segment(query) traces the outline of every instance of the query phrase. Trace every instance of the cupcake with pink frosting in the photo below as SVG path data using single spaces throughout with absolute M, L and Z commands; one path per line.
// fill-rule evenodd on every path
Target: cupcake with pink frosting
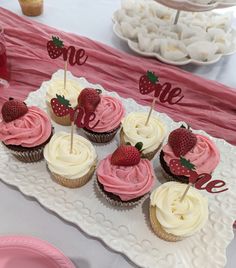
M 107 201 L 111 204 L 117 206 L 131 206 L 135 205 L 140 202 L 143 196 L 150 192 L 151 189 L 154 184 L 154 174 L 152 165 L 150 161 L 146 159 L 140 158 L 140 143 L 135 146 L 127 145 L 122 145 L 115 150 L 113 154 L 109 155 L 99 163 L 97 170 L 97 185 L 99 190 Z
M 84 128 L 85 133 L 90 141 L 96 142 L 99 143 L 105 143 L 111 141 L 114 137 L 119 129 L 121 124 L 121 121 L 125 115 L 125 111 L 124 107 L 122 103 L 119 99 L 109 96 L 105 95 L 100 95 L 100 100 L 94 112 L 96 116 L 96 121 L 99 121 L 97 125 L 92 129 L 90 129 Z
M 199 134 L 195 134 L 190 130 L 182 127 L 171 132 L 168 139 L 168 143 L 162 148 L 160 155 L 160 161 L 165 177 L 169 180 L 175 180 L 181 182 L 188 183 L 188 177 L 184 176 L 178 176 L 172 173 L 169 167 L 170 161 L 178 158 L 183 157 L 191 162 L 195 166 L 195 171 L 199 174 L 205 173 L 212 174 L 215 169 L 219 163 L 220 159 L 220 154 L 215 144 L 210 139 L 205 136 Z
M 39 108 L 34 106 L 28 108 L 25 103 L 11 98 L 10 97 L 9 101 L 5 102 L 2 107 L 1 113 L 2 117 L 2 121 L 0 123 L 0 139 L 5 147 L 19 160 L 25 162 L 37 162 L 43 158 L 43 150 L 44 146 L 48 143 L 51 137 L 52 133 L 52 127 L 50 119 L 46 113 Z

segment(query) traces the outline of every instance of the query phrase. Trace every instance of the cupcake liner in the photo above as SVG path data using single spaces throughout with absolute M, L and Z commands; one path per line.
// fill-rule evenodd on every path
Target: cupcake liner
M 141 157 L 149 160 L 152 160 L 156 154 L 162 146 L 162 142 L 154 151 L 147 153 L 143 153 L 142 151 Z M 121 145 L 125 145 L 126 143 L 124 137 L 124 133 L 123 129 L 121 129 L 120 134 L 120 143 Z
M 43 152 L 44 146 L 40 147 L 39 147 L 36 149 L 28 149 L 24 151 L 18 151 L 10 149 L 10 148 L 3 143 L 3 144 L 7 150 L 9 150 L 12 155 L 20 161 L 22 162 L 29 163 L 37 162 L 43 159 Z
M 61 117 L 56 116 L 51 107 L 51 104 L 48 102 L 46 102 L 47 106 L 47 110 L 52 120 L 58 124 L 65 126 L 70 126 L 71 124 L 70 115 L 65 116 Z
M 189 182 L 189 181 L 188 177 L 184 176 L 179 176 L 172 174 L 167 164 L 164 159 L 164 153 L 162 150 L 160 154 L 160 158 L 161 170 L 163 175 L 167 181 L 176 181 L 182 183 L 188 184 Z
M 95 181 L 95 184 L 99 192 L 103 197 L 103 198 L 107 200 L 107 201 L 110 205 L 120 207 L 124 207 L 129 208 L 137 205 L 142 202 L 142 201 L 145 197 L 146 195 L 143 196 L 139 199 L 135 201 L 126 201 L 122 202 L 122 201 L 115 200 L 108 196 L 102 189 L 99 184 L 97 178 Z
M 92 177 L 94 173 L 96 166 L 95 164 L 94 164 L 87 173 L 83 176 L 79 178 L 73 179 L 69 179 L 65 177 L 55 173 L 51 172 L 52 176 L 54 180 L 54 181 L 63 186 L 70 188 L 76 188 L 81 187 L 87 183 Z
M 106 143 L 111 141 L 115 136 L 119 128 L 119 127 L 109 132 L 103 133 L 97 133 L 89 130 L 83 129 L 83 130 L 85 133 L 88 139 L 93 142 L 100 143 Z
M 27 16 L 38 16 L 42 14 L 43 10 L 43 1 L 38 2 L 40 3 L 35 2 L 37 3 L 26 3 L 25 1 L 19 0 L 20 5 L 22 10 L 22 13 Z
M 155 234 L 160 238 L 166 241 L 172 242 L 176 242 L 182 240 L 183 238 L 179 236 L 174 235 L 166 232 L 162 227 L 159 221 L 157 220 L 156 215 L 156 207 L 150 205 L 149 210 L 149 214 L 151 226 Z

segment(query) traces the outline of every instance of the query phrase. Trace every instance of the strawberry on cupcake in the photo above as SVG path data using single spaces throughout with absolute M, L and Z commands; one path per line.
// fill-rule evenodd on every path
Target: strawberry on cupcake
M 1 112 L 2 117 L 2 121 L 0 123 L 0 139 L 5 147 L 19 160 L 25 162 L 35 162 L 41 160 L 43 157 L 43 150 L 44 146 L 48 143 L 51 137 L 52 133 L 52 127 L 50 119 L 44 111 L 39 108 L 34 106 L 28 107 L 24 102 L 11 98 L 3 104 Z
M 142 143 L 138 143 L 136 147 L 129 145 L 122 145 L 115 150 L 113 154 L 109 155 L 99 163 L 97 170 L 97 181 L 98 189 L 109 203 L 116 206 L 132 206 L 137 204 L 141 199 L 145 195 L 150 191 L 154 183 L 154 174 L 152 165 L 150 161 L 146 159 L 141 159 L 141 151 Z
M 205 136 L 198 134 L 194 134 L 191 130 L 185 128 L 183 126 L 171 132 L 168 138 L 168 142 L 162 149 L 160 156 L 160 161 L 162 168 L 163 173 L 168 180 L 175 180 L 180 182 L 189 183 L 189 178 L 188 180 L 189 175 L 179 175 L 173 174 L 173 165 L 177 165 L 172 159 L 180 159 L 180 161 L 185 161 L 184 166 L 187 166 L 188 171 L 194 170 L 199 174 L 204 173 L 208 173 L 210 174 L 214 171 L 220 160 L 220 155 L 218 150 L 214 143 L 210 139 Z
M 94 112 L 96 117 L 96 121 L 98 122 L 95 127 L 91 129 L 85 128 L 83 129 L 85 133 L 89 140 L 94 142 L 101 143 L 105 143 L 110 141 L 113 139 L 120 127 L 122 118 L 125 116 L 125 111 L 124 107 L 122 103 L 119 99 L 109 96 L 100 94 L 98 90 L 90 88 L 86 88 L 82 90 L 78 99 L 78 105 L 84 108 L 86 112 Z

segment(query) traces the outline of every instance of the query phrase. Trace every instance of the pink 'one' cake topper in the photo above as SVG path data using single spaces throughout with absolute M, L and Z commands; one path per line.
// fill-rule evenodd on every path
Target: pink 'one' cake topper
M 151 71 L 147 71 L 146 74 L 142 75 L 139 80 L 139 90 L 142 95 L 151 94 L 154 90 L 154 97 L 145 125 L 148 125 L 148 122 L 150 118 L 153 109 L 154 109 L 157 98 L 159 97 L 159 101 L 162 103 L 168 102 L 171 106 L 172 105 L 179 103 L 183 98 L 182 91 L 179 87 L 172 88 L 171 83 L 167 82 L 163 84 L 160 84 L 158 78 L 155 74 L 155 73 Z M 176 97 L 178 97 L 177 101 Z
M 178 176 L 184 175 L 183 176 L 189 177 L 189 185 L 188 185 L 184 194 L 181 199 L 182 201 L 191 185 L 195 185 L 195 187 L 199 190 L 205 190 L 210 193 L 218 193 L 223 192 L 228 190 L 228 188 L 222 189 L 217 191 L 215 190 L 213 191 L 214 188 L 220 188 L 226 185 L 225 181 L 219 180 L 212 180 L 211 181 L 212 177 L 210 174 L 206 173 L 198 174 L 195 170 L 195 166 L 188 160 L 181 156 L 180 157 L 179 159 L 171 159 L 169 165 L 169 167 L 172 173 Z
M 71 132 L 71 146 L 70 151 L 72 154 L 73 144 L 73 140 L 74 124 L 76 124 L 78 128 L 85 128 L 92 129 L 96 127 L 99 122 L 99 120 L 92 126 L 90 126 L 90 122 L 94 121 L 96 117 L 95 113 L 92 111 L 88 111 L 82 106 L 78 106 L 74 109 L 72 108 L 70 103 L 64 96 L 58 95 L 56 93 L 56 98 L 51 99 L 51 106 L 53 111 L 56 116 L 61 117 L 65 116 L 70 115 L 71 127 L 72 127 Z

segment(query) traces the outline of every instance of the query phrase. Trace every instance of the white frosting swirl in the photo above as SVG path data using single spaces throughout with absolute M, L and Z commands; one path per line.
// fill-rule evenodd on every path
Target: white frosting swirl
M 166 132 L 166 128 L 164 124 L 155 116 L 151 116 L 147 126 L 145 124 L 149 113 L 139 112 L 132 112 L 125 117 L 122 121 L 122 129 L 124 133 L 124 140 L 134 146 L 136 143 L 141 142 L 143 143 L 143 154 L 148 153 L 153 151 L 159 147 L 163 140 L 165 136 Z
M 76 80 L 71 80 L 67 79 L 66 86 L 66 90 L 64 87 L 64 80 L 62 79 L 54 79 L 49 82 L 48 81 L 48 85 L 46 95 L 46 100 L 49 104 L 51 100 L 51 99 L 56 97 L 56 94 L 65 96 L 66 99 L 70 101 L 72 107 L 75 107 L 77 104 L 77 100 L 79 95 L 83 88 L 81 86 Z
M 192 187 L 191 186 L 188 192 L 181 203 L 180 200 L 187 186 L 188 185 L 176 182 L 168 182 L 163 184 L 152 192 L 150 199 L 151 199 L 151 206 L 156 206 L 156 216 L 162 227 L 166 232 L 175 235 L 185 237 L 189 236 L 193 234 L 202 228 L 206 222 L 208 218 L 208 202 L 207 198 L 202 196 L 199 191 Z
M 97 158 L 96 152 L 92 144 L 88 140 L 81 136 L 74 134 L 73 141 L 73 151 L 74 152 L 70 153 L 70 144 L 71 138 L 69 133 L 63 132 L 59 132 L 54 134 L 49 143 L 45 146 L 44 151 L 44 157 L 46 160 L 49 168 L 51 172 L 58 174 L 65 177 L 69 179 L 76 179 L 81 177 L 85 175 L 96 162 Z

